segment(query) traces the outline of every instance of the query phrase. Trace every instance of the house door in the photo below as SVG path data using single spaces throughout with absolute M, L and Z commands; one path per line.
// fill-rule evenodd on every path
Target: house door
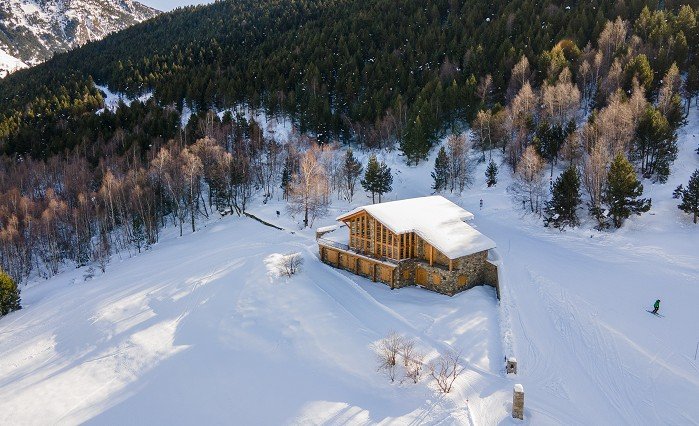
M 417 267 L 416 270 L 416 283 L 417 285 L 421 285 L 423 286 L 427 284 L 427 271 L 421 267 Z

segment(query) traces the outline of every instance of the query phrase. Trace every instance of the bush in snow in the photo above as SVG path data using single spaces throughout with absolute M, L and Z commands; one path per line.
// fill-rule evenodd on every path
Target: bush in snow
M 388 336 L 380 340 L 375 346 L 379 366 L 378 371 L 385 371 L 391 381 L 394 382 L 395 380 L 399 354 L 404 343 L 404 337 L 394 332 L 391 332 Z
M 276 276 L 285 276 L 290 277 L 296 274 L 300 271 L 304 261 L 302 254 L 297 252 L 298 253 L 280 254 L 271 254 L 265 261 L 269 271 Z
M 399 367 L 403 366 L 405 378 L 413 381 L 413 383 L 418 383 L 421 377 L 424 363 L 424 354 L 419 351 L 416 346 L 416 342 L 397 333 L 393 332 L 375 344 L 375 349 L 379 366 L 378 371 L 384 371 L 391 381 L 394 382 L 398 374 Z
M 281 266 L 283 275 L 290 277 L 294 275 L 299 272 L 303 264 L 304 260 L 301 253 L 291 253 L 283 256 Z
M 424 363 L 424 355 L 416 348 L 415 341 L 410 339 L 405 339 L 400 349 L 400 353 L 405 369 L 405 377 L 413 381 L 413 383 L 418 383 L 420 379 Z
M 458 377 L 464 370 L 460 364 L 461 352 L 456 352 L 451 350 L 446 353 L 441 354 L 438 358 L 432 361 L 429 365 L 430 374 L 435 380 L 439 389 L 443 393 L 448 393 L 451 391 L 453 384 Z

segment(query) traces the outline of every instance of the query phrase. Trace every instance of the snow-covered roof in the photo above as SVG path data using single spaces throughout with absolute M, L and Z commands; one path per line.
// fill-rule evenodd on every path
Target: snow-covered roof
M 337 218 L 341 221 L 361 211 L 365 211 L 389 229 L 396 234 L 414 232 L 449 258 L 454 259 L 495 248 L 497 244 L 463 221 L 473 219 L 474 215 L 441 196 L 428 196 L 370 205 L 359 207 Z

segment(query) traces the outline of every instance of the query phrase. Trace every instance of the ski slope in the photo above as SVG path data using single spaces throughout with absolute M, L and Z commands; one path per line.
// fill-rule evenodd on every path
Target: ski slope
M 474 187 L 450 199 L 475 214 L 474 227 L 497 243 L 502 264 L 503 300 L 499 304 L 491 288 L 478 287 L 451 298 L 414 288 L 394 290 L 319 263 L 311 230 L 299 230 L 299 220 L 288 215 L 279 199 L 251 207 L 251 213 L 285 228 L 282 232 L 247 218 L 228 217 L 210 221 L 198 232 L 178 238 L 172 228 L 152 250 L 124 260 L 114 259 L 104 274 L 84 282 L 84 270 L 70 270 L 48 281 L 31 283 L 22 293 L 25 309 L 0 319 L 0 424 L 82 423 L 131 424 L 379 424 L 699 424 L 699 370 L 693 354 L 699 339 L 699 310 L 699 228 L 677 208 L 671 194 L 699 165 L 699 114 L 695 109 L 680 136 L 680 153 L 668 184 L 643 183 L 654 204 L 650 213 L 630 219 L 623 229 L 613 232 L 596 232 L 589 223 L 565 232 L 543 228 L 541 220 L 514 210 L 505 189 L 510 179 L 503 165 L 496 188 L 483 186 L 483 164 L 478 168 Z M 419 384 L 393 384 L 377 370 L 372 345 L 392 330 L 414 338 L 429 358 L 448 348 L 463 349 L 465 371 L 450 395 L 440 396 L 426 378 Z M 432 162 L 408 169 L 395 154 L 381 154 L 396 174 L 390 200 L 430 194 Z M 301 252 L 306 261 L 302 272 L 291 279 L 272 275 L 265 260 L 278 253 Z M 510 419 L 513 384 L 523 383 L 525 394 L 525 422 Z M 367 201 L 361 193 L 352 204 L 335 201 L 327 217 L 315 222 L 315 226 L 332 225 L 334 217 Z M 519 362 L 519 376 L 504 376 L 503 356 L 515 355 Z M 664 319 L 645 312 L 659 298 Z

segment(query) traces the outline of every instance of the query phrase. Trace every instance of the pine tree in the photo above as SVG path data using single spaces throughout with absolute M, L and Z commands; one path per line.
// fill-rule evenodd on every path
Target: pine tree
M 361 175 L 363 167 L 354 155 L 352 149 L 348 148 L 345 155 L 342 172 L 346 195 L 346 199 L 351 202 L 353 197 L 357 181 Z
M 693 215 L 693 221 L 696 225 L 699 220 L 699 168 L 691 175 L 686 189 L 681 185 L 676 189 L 673 195 L 676 198 L 681 199 L 681 202 L 678 206 L 679 209 L 688 214 Z
M 377 193 L 379 197 L 379 202 L 383 201 L 382 200 L 382 195 L 391 191 L 392 190 L 393 176 L 390 168 L 383 162 L 382 162 L 380 166 L 380 177 L 378 189 Z
M 568 226 L 573 227 L 578 226 L 580 222 L 577 215 L 577 211 L 582 201 L 580 190 L 580 176 L 576 167 L 572 164 L 563 174 L 557 178 L 553 185 L 551 200 L 546 202 L 545 211 L 546 215 L 545 222 L 545 226 L 551 226 L 562 230 Z
M 434 181 L 432 187 L 435 192 L 440 192 L 446 189 L 449 181 L 449 162 L 445 148 L 441 147 L 435 160 L 434 170 L 431 174 Z
M 625 220 L 632 214 L 639 215 L 650 210 L 652 200 L 639 198 L 643 192 L 643 186 L 638 179 L 631 163 L 627 160 L 623 154 L 618 154 L 611 163 L 608 176 L 608 179 L 603 192 L 603 199 L 609 210 L 608 216 L 612 218 L 613 223 L 616 228 L 620 228 Z
M 408 126 L 404 138 L 400 142 L 400 148 L 404 156 L 406 157 L 408 165 L 414 164 L 416 165 L 422 160 L 426 158 L 429 151 L 429 137 L 428 132 L 419 114 Z
M 147 239 L 143 224 L 143 220 L 139 216 L 135 216 L 132 221 L 132 226 L 133 232 L 132 241 L 134 245 L 137 249 L 139 254 L 141 251 L 146 245 Z
M 11 312 L 22 309 L 21 304 L 20 291 L 14 281 L 8 274 L 1 270 L 0 271 L 0 317 L 6 315 Z
M 364 177 L 361 181 L 361 184 L 365 191 L 370 192 L 372 197 L 372 203 L 376 203 L 376 196 L 378 195 L 380 203 L 383 194 L 391 191 L 393 178 L 390 170 L 385 163 L 379 163 L 375 155 L 372 154 L 367 165 Z
M 283 199 L 288 201 L 289 195 L 289 191 L 292 179 L 292 174 L 290 169 L 290 165 L 289 161 L 286 161 L 282 172 L 280 188 L 283 190 Z
M 485 173 L 487 186 L 490 187 L 495 186 L 497 183 L 498 168 L 495 162 L 491 159 L 489 163 Z
M 670 174 L 670 165 L 676 159 L 678 150 L 677 145 L 677 136 L 671 125 L 658 109 L 652 107 L 648 107 L 640 119 L 636 132 L 634 147 L 634 153 L 640 162 L 641 173 L 647 178 L 655 177 L 660 182 L 665 182 Z

